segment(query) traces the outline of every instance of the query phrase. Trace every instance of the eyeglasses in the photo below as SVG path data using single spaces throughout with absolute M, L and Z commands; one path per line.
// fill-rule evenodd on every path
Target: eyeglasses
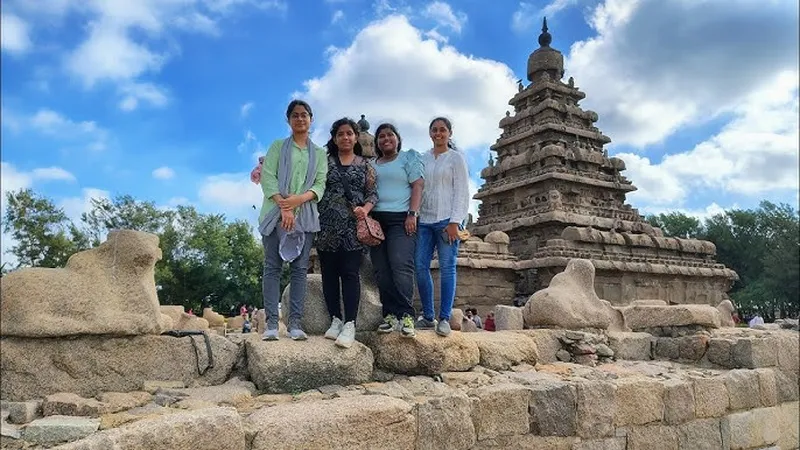
M 309 114 L 305 113 L 302 113 L 298 114 L 291 114 L 290 118 L 293 120 L 303 119 L 304 120 L 308 119 L 310 117 Z

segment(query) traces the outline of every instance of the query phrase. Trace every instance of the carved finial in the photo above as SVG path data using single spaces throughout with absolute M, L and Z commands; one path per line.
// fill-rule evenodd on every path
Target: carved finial
M 357 123 L 360 129 L 359 131 L 362 132 L 368 132 L 370 126 L 369 122 L 365 119 L 365 115 L 361 113 L 361 118 Z
M 538 39 L 538 41 L 541 47 L 549 47 L 552 41 L 552 37 L 548 31 L 546 17 L 544 17 L 543 20 L 542 32 Z
M 569 87 L 574 87 L 574 79 L 573 77 L 569 77 L 568 82 Z

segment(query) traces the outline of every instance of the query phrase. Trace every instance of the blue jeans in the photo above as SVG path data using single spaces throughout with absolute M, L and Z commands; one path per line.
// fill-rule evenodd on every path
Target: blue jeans
M 265 256 L 262 281 L 262 290 L 264 307 L 266 315 L 266 324 L 268 329 L 277 329 L 279 313 L 278 304 L 280 300 L 280 278 L 284 262 L 279 253 L 279 240 L 276 229 L 268 236 L 262 236 Z M 288 315 L 289 330 L 300 326 L 304 310 L 304 306 L 307 288 L 307 277 L 310 251 L 314 240 L 314 233 L 305 233 L 305 239 L 304 246 L 300 255 L 290 263 L 291 275 L 290 274 L 289 299 L 290 305 L 283 305 L 283 313 Z
M 415 264 L 417 284 L 423 311 L 423 317 L 428 320 L 434 320 L 433 281 L 430 270 L 430 265 L 433 255 L 433 249 L 437 250 L 439 263 L 440 283 L 440 312 L 438 318 L 442 320 L 449 320 L 454 302 L 456 286 L 456 262 L 460 240 L 457 240 L 450 245 L 445 229 L 449 223 L 449 219 L 434 223 L 418 223 L 418 238 L 415 256 Z

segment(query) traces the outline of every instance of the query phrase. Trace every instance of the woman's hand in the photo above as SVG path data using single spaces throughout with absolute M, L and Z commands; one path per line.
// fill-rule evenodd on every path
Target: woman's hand
M 294 229 L 295 219 L 294 213 L 290 210 L 281 210 L 281 225 L 287 232 L 291 232 Z
M 278 205 L 282 211 L 292 211 L 304 203 L 304 201 L 302 197 L 298 195 L 291 195 L 286 198 L 278 201 Z
M 451 245 L 459 239 L 458 232 L 458 224 L 456 223 L 451 223 L 446 226 L 445 231 L 448 236 L 449 242 Z
M 361 206 L 356 206 L 358 207 L 353 208 L 353 212 L 357 219 L 362 220 L 366 218 L 368 214 L 367 210 L 365 208 Z
M 410 215 L 406 217 L 405 222 L 405 230 L 407 234 L 408 235 L 412 235 L 416 233 L 417 229 L 417 218 L 413 216 Z

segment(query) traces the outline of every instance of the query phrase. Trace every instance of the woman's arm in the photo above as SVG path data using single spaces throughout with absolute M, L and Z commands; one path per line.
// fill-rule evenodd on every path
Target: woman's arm
M 463 155 L 456 153 L 457 159 L 453 161 L 453 193 L 450 216 L 450 224 L 462 224 L 467 217 L 469 209 L 469 177 L 467 165 Z
M 365 181 L 365 201 L 364 208 L 366 215 L 370 212 L 378 202 L 377 183 L 377 175 L 375 170 L 369 162 L 365 162 L 365 168 L 366 172 Z

